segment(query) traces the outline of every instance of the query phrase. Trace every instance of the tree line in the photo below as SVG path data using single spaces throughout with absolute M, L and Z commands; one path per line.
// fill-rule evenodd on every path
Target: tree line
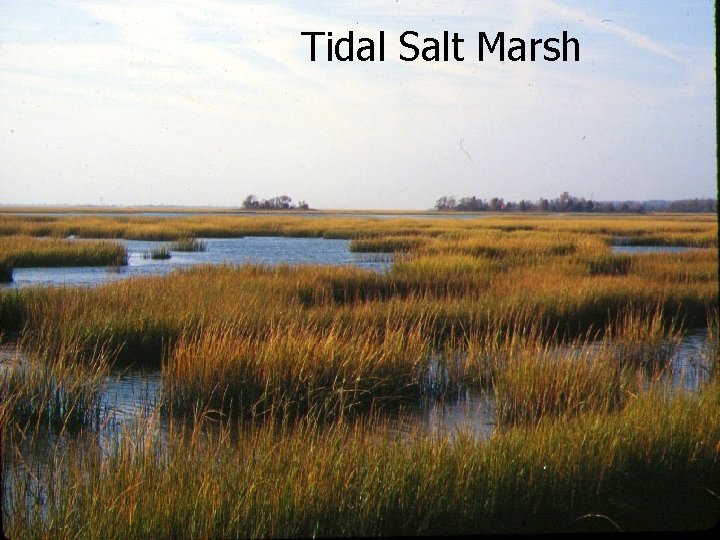
M 303 201 L 299 201 L 296 206 L 292 201 L 292 198 L 286 195 L 277 196 L 267 199 L 259 199 L 253 194 L 249 194 L 244 200 L 242 204 L 244 209 L 280 210 L 309 210 L 310 208 L 307 202 Z
M 651 211 L 662 212 L 717 212 L 717 199 L 691 199 L 671 201 L 598 201 L 573 196 L 564 191 L 559 197 L 552 199 L 541 198 L 537 201 L 523 200 L 518 202 L 506 201 L 502 198 L 494 197 L 488 200 L 472 196 L 463 197 L 457 200 L 454 196 L 444 196 L 437 199 L 434 209 L 439 211 L 490 212 L 606 212 L 643 213 Z

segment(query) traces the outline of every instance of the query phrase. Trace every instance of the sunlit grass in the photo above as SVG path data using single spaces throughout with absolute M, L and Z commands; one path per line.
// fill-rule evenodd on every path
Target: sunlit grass
M 54 238 L 37 238 L 19 235 L 21 236 L 0 236 L 0 263 L 12 268 L 31 267 L 93 266 L 118 266 L 127 264 L 127 250 L 120 244 L 114 242 L 104 241 L 73 240 Z
M 212 325 L 195 334 L 181 336 L 163 364 L 166 395 L 171 409 L 178 412 L 209 408 L 229 413 L 240 411 L 257 415 L 272 410 L 286 410 L 294 412 L 318 411 L 333 415 L 416 396 L 427 366 L 427 342 L 422 340 L 422 327 L 406 332 L 391 326 L 381 332 L 352 333 L 331 327 L 320 331 L 284 326 L 271 328 L 264 334 L 247 336 L 241 327 Z
M 718 223 L 708 216 L 491 216 L 471 220 L 216 216 L 153 219 L 129 215 L 125 217 L 0 217 L 1 242 L 83 244 L 61 239 L 70 234 L 91 238 L 128 238 L 176 241 L 194 249 L 193 238 L 281 235 L 350 239 L 352 249 L 397 253 L 394 264 L 385 272 L 339 267 L 198 266 L 168 275 L 134 278 L 93 288 L 33 288 L 0 291 L 0 329 L 3 339 L 18 335 L 32 369 L 5 371 L 1 420 L 19 436 L 40 437 L 41 426 L 79 427 L 86 432 L 56 448 L 45 477 L 36 482 L 13 476 L 6 522 L 10 537 L 219 537 L 358 536 L 706 527 L 717 521 L 720 484 L 720 385 L 717 381 L 717 249 L 642 255 L 613 255 L 610 244 L 617 240 L 712 247 Z M 480 389 L 493 399 L 497 422 L 490 440 L 476 440 L 470 433 L 398 434 L 381 414 L 425 397 L 449 399 L 463 388 Z M 149 423 L 139 422 L 108 442 L 97 435 L 99 392 L 110 365 L 119 361 L 162 369 L 162 406 Z M 661 377 L 685 327 L 708 326 L 711 381 L 696 392 L 667 392 Z

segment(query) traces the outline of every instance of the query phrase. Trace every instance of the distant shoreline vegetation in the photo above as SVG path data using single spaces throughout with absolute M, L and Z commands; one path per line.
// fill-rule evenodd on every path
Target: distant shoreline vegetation
M 244 200 L 242 204 L 244 209 L 280 210 L 310 210 L 308 203 L 304 201 L 300 201 L 296 206 L 292 201 L 292 198 L 286 195 L 277 196 L 269 199 L 258 199 L 256 195 L 250 193 Z
M 661 200 L 653 201 L 595 201 L 573 196 L 564 191 L 560 196 L 554 199 L 541 198 L 537 201 L 522 200 L 518 202 L 507 201 L 496 197 L 486 200 L 473 196 L 462 197 L 458 200 L 453 196 L 443 196 L 436 201 L 434 209 L 438 211 L 491 212 L 611 212 L 629 213 L 662 212 L 679 212 L 684 213 L 717 212 L 717 199 L 689 199 L 670 201 Z

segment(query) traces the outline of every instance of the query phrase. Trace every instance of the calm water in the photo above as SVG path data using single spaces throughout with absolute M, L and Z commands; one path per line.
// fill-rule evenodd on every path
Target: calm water
M 284 264 L 297 265 L 301 264 L 350 265 L 380 271 L 389 267 L 391 257 L 385 254 L 350 253 L 348 240 L 315 238 L 257 237 L 245 237 L 233 239 L 200 239 L 206 244 L 206 252 L 173 252 L 169 260 L 154 260 L 143 257 L 153 249 L 172 244 L 167 242 L 151 241 L 117 240 L 126 246 L 129 254 L 127 266 L 116 268 L 98 267 L 18 268 L 13 271 L 13 282 L 1 286 L 8 288 L 36 285 L 72 285 L 89 286 L 136 276 L 166 274 L 176 269 L 198 264 L 234 264 L 255 263 L 271 265 Z

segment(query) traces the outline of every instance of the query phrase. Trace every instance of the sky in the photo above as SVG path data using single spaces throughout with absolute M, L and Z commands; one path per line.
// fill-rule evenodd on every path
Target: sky
M 286 0 L 267 2 L 217 0 L 137 1 L 46 1 L 2 0 L 0 4 L 0 204 L 156 205 L 239 206 L 249 193 L 263 199 L 285 194 L 318 209 L 428 209 L 441 195 L 495 197 L 514 201 L 556 197 L 562 192 L 596 200 L 652 200 L 717 196 L 714 4 L 708 0 L 492 1 L 361 0 L 353 2 Z M 494 53 L 478 61 L 478 32 L 530 40 L 562 37 L 563 31 L 580 42 L 580 61 L 501 62 Z M 300 32 L 332 32 L 335 39 L 353 30 L 355 41 L 385 33 L 385 60 L 343 62 L 325 59 L 325 41 L 318 41 L 319 60 L 310 61 L 310 40 Z M 463 62 L 402 62 L 399 36 L 408 29 L 418 33 L 417 44 L 448 31 L 462 37 Z

